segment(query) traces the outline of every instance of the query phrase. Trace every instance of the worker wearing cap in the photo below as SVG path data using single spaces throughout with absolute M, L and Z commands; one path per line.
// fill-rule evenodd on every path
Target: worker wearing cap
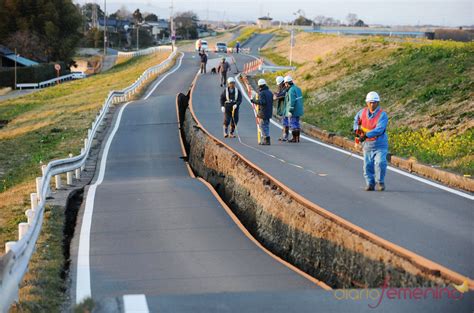
M 227 76 L 227 74 L 230 70 L 230 64 L 227 62 L 225 57 L 222 57 L 222 59 L 217 69 L 217 72 L 220 73 L 221 77 L 220 84 L 221 87 L 226 86 Z
M 289 120 L 285 113 L 286 112 L 285 105 L 285 97 L 288 90 L 285 85 L 283 76 L 276 77 L 277 90 L 274 94 L 274 98 L 277 102 L 277 115 L 281 117 L 281 120 L 283 125 L 282 134 L 278 141 L 288 141 L 289 135 Z
M 220 100 L 221 106 L 221 110 L 224 115 L 223 128 L 225 138 L 229 137 L 228 127 L 230 123 L 230 137 L 233 138 L 235 137 L 235 131 L 239 118 L 239 108 L 242 101 L 242 96 L 238 89 L 235 85 L 236 81 L 233 77 L 229 77 L 227 81 L 228 85 L 225 89 L 221 95 Z
M 372 91 L 367 94 L 366 99 L 366 107 L 357 113 L 354 120 L 354 131 L 359 140 L 363 144 L 364 164 L 364 175 L 366 182 L 366 191 L 373 191 L 376 187 L 379 192 L 385 190 L 385 184 L 384 180 L 387 166 L 388 138 L 386 131 L 388 120 L 388 116 L 380 106 L 380 98 L 377 92 Z
M 285 114 L 289 119 L 290 128 L 292 132 L 292 139 L 288 142 L 300 142 L 300 117 L 304 115 L 304 110 L 303 97 L 301 89 L 295 85 L 293 81 L 291 76 L 284 77 L 284 82 L 287 89 L 287 92 L 285 96 Z
M 273 94 L 269 89 L 264 79 L 260 79 L 258 82 L 258 97 L 259 98 L 255 97 L 250 100 L 259 107 L 258 113 L 258 117 L 260 120 L 260 127 L 262 134 L 262 141 L 258 144 L 265 145 L 271 145 L 270 136 L 270 131 L 269 126 L 273 111 Z
M 205 51 L 200 51 L 199 54 L 201 63 L 200 64 L 200 73 L 202 74 L 206 74 L 207 63 L 208 59 L 207 55 Z

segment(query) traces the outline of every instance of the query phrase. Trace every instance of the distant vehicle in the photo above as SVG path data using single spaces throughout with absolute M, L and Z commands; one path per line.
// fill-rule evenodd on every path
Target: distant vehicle
M 215 51 L 218 52 L 227 52 L 227 45 L 226 43 L 218 42 L 217 44 L 216 42 Z
M 87 75 L 83 72 L 71 72 L 72 76 L 72 79 L 82 79 L 87 77 Z
M 195 48 L 197 52 L 199 49 L 199 43 L 201 43 L 201 50 L 204 51 L 208 51 L 209 49 L 207 41 L 203 40 L 197 40 L 196 43 Z

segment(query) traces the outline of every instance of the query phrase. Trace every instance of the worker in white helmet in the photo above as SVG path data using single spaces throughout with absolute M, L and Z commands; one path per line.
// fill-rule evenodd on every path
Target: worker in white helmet
M 286 110 L 285 105 L 285 97 L 288 90 L 285 85 L 284 81 L 284 77 L 278 76 L 276 79 L 277 90 L 274 94 L 274 98 L 277 102 L 277 115 L 281 117 L 282 125 L 283 123 L 282 134 L 278 141 L 288 141 L 289 133 L 289 119 L 285 114 Z
M 290 128 L 292 132 L 292 139 L 288 140 L 288 142 L 300 142 L 300 119 L 304 113 L 304 108 L 303 97 L 301 89 L 295 85 L 291 76 L 284 77 L 284 82 L 288 90 L 285 97 L 285 107 L 286 111 L 285 114 L 289 119 Z
M 259 106 L 258 115 L 260 122 L 260 127 L 262 134 L 262 140 L 258 144 L 265 145 L 271 145 L 270 135 L 270 131 L 269 126 L 273 111 L 273 94 L 269 89 L 265 80 L 260 78 L 258 81 L 258 97 L 251 98 L 251 102 Z
M 227 81 L 227 86 L 223 92 L 220 97 L 221 110 L 224 116 L 223 123 L 223 130 L 225 138 L 229 137 L 229 123 L 230 125 L 230 137 L 233 138 L 235 137 L 235 131 L 237 124 L 239 120 L 239 108 L 242 101 L 242 96 L 238 89 L 235 85 L 236 81 L 233 77 L 229 77 Z
M 356 114 L 354 121 L 354 130 L 359 142 L 363 144 L 364 163 L 363 167 L 366 184 L 365 191 L 371 191 L 376 190 L 385 191 L 385 177 L 387 165 L 388 143 L 388 137 L 386 131 L 388 123 L 388 116 L 380 106 L 380 98 L 377 92 L 372 91 L 367 94 L 365 101 L 367 106 Z

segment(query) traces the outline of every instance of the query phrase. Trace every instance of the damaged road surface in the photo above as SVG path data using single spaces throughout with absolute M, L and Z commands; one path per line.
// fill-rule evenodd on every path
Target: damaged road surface
M 311 280 L 304 277 L 267 254 L 246 236 L 203 182 L 190 176 L 182 158 L 183 154 L 180 142 L 176 109 L 176 93 L 187 92 L 198 69 L 197 59 L 185 55 L 179 68 L 175 66 L 168 77 L 153 91 L 142 100 L 132 102 L 118 110 L 117 124 L 107 140 L 102 153 L 103 159 L 98 172 L 99 180 L 102 172 L 103 180 L 89 187 L 78 221 L 72 255 L 73 296 L 76 303 L 90 296 L 105 311 L 122 310 L 127 305 L 123 300 L 124 295 L 145 295 L 139 299 L 151 299 L 168 295 L 210 295 L 224 293 L 281 292 L 313 289 L 322 290 Z M 159 305 L 150 300 L 150 311 L 157 311 Z M 265 301 L 260 305 L 273 306 Z M 140 301 L 131 301 L 136 306 Z

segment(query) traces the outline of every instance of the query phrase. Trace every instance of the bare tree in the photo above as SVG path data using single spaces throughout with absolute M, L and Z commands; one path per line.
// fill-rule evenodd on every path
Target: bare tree
M 23 56 L 40 61 L 47 61 L 48 57 L 46 52 L 47 50 L 45 45 L 41 39 L 35 34 L 25 30 L 21 30 L 14 33 L 7 38 L 6 42 L 7 46 L 13 49 L 17 49 L 17 53 L 21 54 Z
M 346 17 L 346 21 L 347 21 L 350 26 L 351 24 L 351 26 L 355 24 L 359 19 L 357 15 L 358 14 L 353 13 L 349 13 Z

